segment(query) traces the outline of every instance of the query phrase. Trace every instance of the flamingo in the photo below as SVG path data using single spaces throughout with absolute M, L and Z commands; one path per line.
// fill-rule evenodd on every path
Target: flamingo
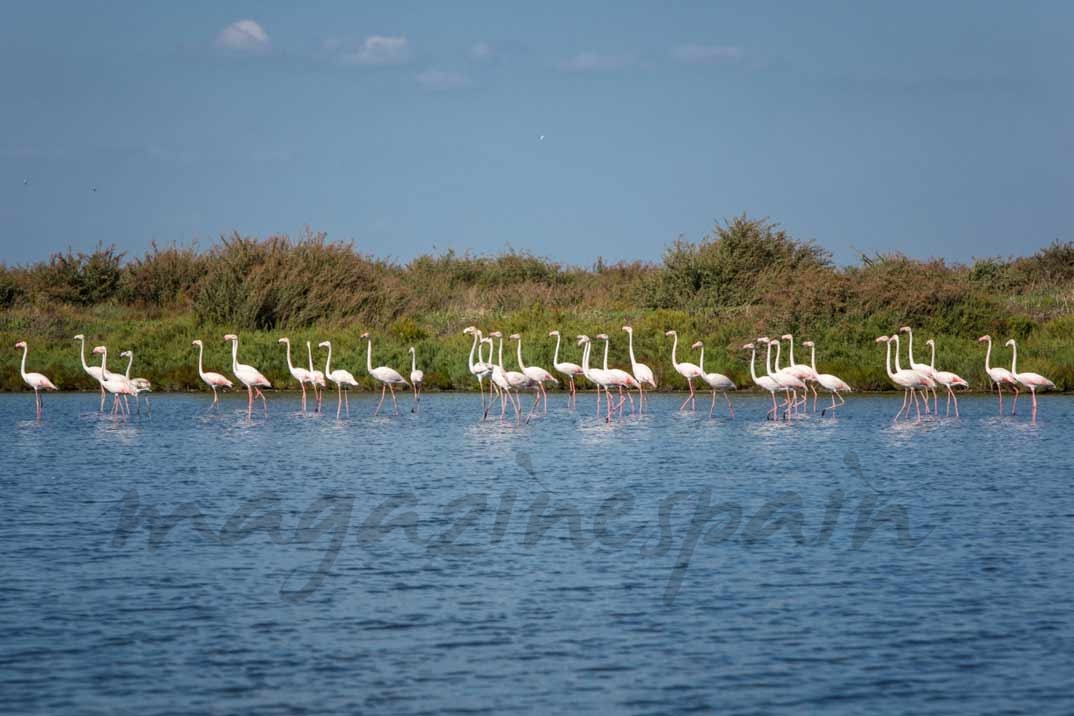
M 133 387 L 124 375 L 109 372 L 106 367 L 107 351 L 106 346 L 98 346 L 92 349 L 92 354 L 101 355 L 101 372 L 103 377 L 100 381 L 103 388 L 109 393 L 113 395 L 113 415 L 124 412 L 129 416 L 129 406 L 122 408 L 119 397 L 124 396 L 123 406 L 126 406 L 126 397 L 132 395 L 137 395 Z
M 554 354 L 553 363 L 554 369 L 566 376 L 569 388 L 568 405 L 575 401 L 577 392 L 575 378 L 579 376 L 585 377 L 581 366 L 570 362 L 559 362 L 558 356 L 561 340 L 561 336 L 559 330 L 553 330 L 548 333 L 549 337 L 556 336 L 556 346 Z
M 492 393 L 493 388 L 491 378 L 493 371 L 491 364 L 484 361 L 481 354 L 481 347 L 484 343 L 481 331 L 473 326 L 469 326 L 462 330 L 464 334 L 473 335 L 473 340 L 468 359 L 468 368 L 471 373 L 479 381 L 479 391 L 481 395 L 483 418 L 487 418 L 488 410 L 493 400 Z M 486 407 L 483 385 L 483 381 L 486 377 L 490 378 L 490 394 L 488 407 Z M 475 349 L 477 353 L 477 361 L 473 360 Z
M 680 406 L 679 410 L 682 411 L 689 402 L 692 410 L 696 410 L 695 390 L 693 384 L 693 379 L 702 377 L 703 373 L 698 366 L 688 362 L 678 363 L 676 360 L 676 351 L 678 338 L 677 331 L 673 330 L 669 330 L 665 332 L 665 336 L 673 336 L 673 342 L 671 360 L 674 369 L 687 380 L 690 393 L 689 395 Z
M 607 371 L 596 368 L 591 368 L 589 362 L 591 351 L 591 339 L 585 335 L 579 335 L 577 339 L 580 346 L 584 346 L 582 367 L 585 378 L 597 386 L 597 417 L 600 413 L 599 405 L 601 388 L 605 391 L 606 396 L 607 410 L 606 422 L 611 422 L 611 411 L 609 386 L 612 385 L 612 380 Z
M 620 400 L 616 409 L 621 414 L 623 404 L 628 397 L 630 399 L 632 415 L 634 410 L 633 400 L 629 393 L 629 388 L 636 388 L 640 390 L 640 385 L 636 379 L 624 370 L 614 368 L 608 369 L 609 337 L 603 333 L 595 336 L 596 339 L 603 340 L 605 344 L 603 362 L 603 369 L 607 374 L 611 381 L 611 385 L 616 386 L 618 389 Z M 624 399 L 623 388 L 627 389 L 626 397 Z M 639 396 L 639 403 L 641 399 Z
M 313 384 L 313 378 L 312 371 L 301 367 L 295 367 L 292 362 L 291 355 L 291 344 L 288 337 L 281 337 L 277 342 L 286 346 L 286 356 L 288 368 L 293 378 L 299 382 L 302 395 L 302 411 L 305 415 L 307 408 L 307 400 L 306 383 Z
M 780 368 L 779 363 L 781 351 L 781 340 L 770 341 L 765 338 L 769 345 L 775 344 L 776 351 L 774 367 L 774 372 L 768 366 L 769 374 L 785 390 L 787 414 L 788 419 L 793 411 L 796 415 L 799 403 L 797 397 L 797 391 L 806 389 L 805 383 L 797 377 L 790 368 Z
M 422 371 L 417 369 L 416 364 L 416 353 L 415 349 L 412 345 L 409 349 L 412 359 L 412 369 L 410 373 L 411 385 L 412 385 L 415 398 L 415 404 L 410 411 L 414 413 L 420 402 L 420 395 L 422 391 L 424 375 Z
M 629 325 L 621 327 L 623 331 L 627 332 L 628 336 L 629 355 L 631 362 L 631 369 L 634 377 L 638 384 L 639 396 L 639 411 L 640 413 L 648 401 L 644 394 L 643 386 L 647 384 L 654 390 L 658 387 L 652 370 L 645 364 L 636 361 L 633 346 L 633 328 Z
M 1018 387 L 1018 383 L 1014 375 L 1009 371 L 1001 367 L 990 367 L 989 363 L 992 346 L 992 339 L 990 335 L 985 335 L 978 338 L 978 342 L 987 342 L 987 346 L 985 360 L 985 370 L 990 379 L 990 383 L 995 385 L 998 393 L 999 405 L 999 412 L 1001 415 L 1003 410 L 1002 397 L 1002 386 L 1005 384 L 1010 386 L 1014 393 L 1016 401 L 1019 392 Z
M 712 399 L 710 405 L 710 410 L 709 417 L 712 417 L 717 391 L 722 392 L 727 402 L 731 418 L 734 418 L 734 410 L 727 392 L 731 390 L 736 390 L 736 386 L 732 380 L 726 376 L 718 373 L 704 373 L 704 345 L 702 341 L 698 339 L 690 348 L 700 348 L 699 367 L 702 373 L 701 378 L 712 390 Z
M 341 369 L 331 370 L 330 365 L 332 354 L 332 346 L 330 341 L 323 341 L 318 344 L 320 348 L 327 348 L 327 355 L 324 374 L 328 379 L 333 381 L 337 386 L 337 421 L 340 417 L 340 411 L 341 405 L 345 400 L 348 419 L 349 417 L 349 387 L 346 391 L 342 390 L 344 385 L 357 387 L 359 385 L 354 376 L 348 371 Z
M 363 332 L 359 338 L 367 339 L 367 372 L 374 378 L 382 384 L 381 398 L 375 411 L 374 416 L 378 414 L 385 396 L 385 392 L 390 389 L 395 415 L 399 414 L 394 390 L 398 386 L 410 386 L 399 372 L 389 367 L 381 366 L 373 369 L 371 357 L 371 339 L 368 332 Z
M 311 384 L 315 392 L 316 412 L 320 413 L 323 401 L 323 393 L 326 386 L 325 374 L 321 371 L 314 368 L 311 345 L 311 341 L 306 341 L 308 357 L 309 370 L 312 376 Z
M 525 421 L 529 422 L 539 404 L 543 387 L 541 381 L 527 372 L 507 371 L 503 374 L 515 392 L 517 401 L 518 394 L 523 390 L 533 390 L 535 395 L 535 401 Z M 517 342 L 517 355 L 520 367 L 524 371 L 526 370 L 521 361 L 521 335 L 516 333 L 508 337 Z M 499 332 L 495 332 L 500 339 L 499 346 L 499 358 L 501 369 L 503 366 L 502 348 L 503 344 L 503 335 Z M 520 407 L 520 404 L 516 403 L 516 407 Z M 543 371 L 546 376 L 548 371 Z
M 128 357 L 128 362 L 124 376 L 134 389 L 135 393 L 136 407 L 140 416 L 140 402 L 139 398 L 142 393 L 147 393 L 151 392 L 151 383 L 148 379 L 142 378 L 131 378 L 130 373 L 133 361 L 133 350 L 127 350 L 120 353 L 120 357 Z M 147 406 L 147 411 L 151 416 L 151 407 L 148 395 L 146 395 L 145 399 Z
M 509 400 L 516 412 L 516 420 L 519 419 L 520 405 L 517 400 L 517 396 L 512 396 L 512 386 L 507 377 L 507 372 L 503 369 L 502 352 L 502 332 L 494 331 L 481 341 L 489 344 L 489 362 L 491 366 L 490 382 L 500 399 L 501 405 L 501 421 L 506 416 L 506 404 Z M 500 359 L 499 364 L 492 361 L 495 344 L 494 337 L 501 337 Z M 490 397 L 489 405 L 486 411 L 491 408 L 494 398 Z
M 822 374 L 817 372 L 815 361 L 815 345 L 813 341 L 804 341 L 802 345 L 811 349 L 811 367 L 816 377 L 814 381 L 830 393 L 832 397 L 832 405 L 828 408 L 822 410 L 822 418 L 829 409 L 835 414 L 836 408 L 846 404 L 841 392 L 851 392 L 851 388 L 846 382 L 834 375 L 830 374 Z M 840 402 L 836 405 L 837 396 Z
M 238 380 L 246 386 L 248 393 L 248 416 L 252 416 L 252 407 L 255 394 L 262 399 L 264 412 L 267 416 L 267 401 L 261 389 L 263 387 L 271 387 L 271 383 L 255 368 L 249 365 L 238 363 L 237 356 L 239 337 L 234 334 L 226 334 L 223 340 L 232 342 L 232 371 Z
M 203 371 L 203 353 L 204 349 L 202 340 L 196 338 L 191 344 L 198 347 L 198 373 L 200 378 L 212 389 L 213 395 L 213 400 L 210 408 L 218 404 L 218 394 L 217 392 L 219 388 L 233 388 L 232 382 L 220 373 L 210 372 Z
M 916 362 L 913 357 L 913 334 L 910 326 L 901 326 L 899 332 L 908 334 L 908 356 L 911 369 L 921 374 L 930 379 L 935 383 L 935 369 L 930 365 Z M 934 384 L 931 389 L 933 393 L 934 400 L 933 413 L 938 412 L 938 398 Z M 925 391 L 925 405 L 926 413 L 928 413 L 928 405 L 927 401 L 928 391 Z
M 510 338 L 517 341 L 517 359 L 521 372 L 531 379 L 537 382 L 539 388 L 539 392 L 544 398 L 544 411 L 547 415 L 547 392 L 544 386 L 545 382 L 550 381 L 558 385 L 559 381 L 545 369 L 537 366 L 528 366 L 524 365 L 522 358 L 521 335 L 517 333 L 510 335 Z
M 89 366 L 86 361 L 84 352 L 85 346 L 85 338 L 83 334 L 78 334 L 72 339 L 80 342 L 80 357 L 83 370 L 96 381 L 100 383 L 102 376 L 100 366 Z M 99 411 L 103 412 L 106 398 L 106 393 L 104 387 L 100 386 L 100 404 Z
M 899 353 L 900 349 L 898 333 L 891 336 L 881 336 L 876 339 L 877 344 L 882 341 L 887 343 L 886 350 L 886 371 L 890 379 L 904 390 L 904 401 L 895 417 L 896 421 L 902 414 L 905 408 L 907 419 L 909 415 L 909 401 L 912 401 L 919 420 L 921 416 L 920 408 L 917 401 L 916 390 L 926 390 L 930 379 L 917 371 L 901 369 L 899 362 Z M 891 367 L 891 341 L 895 341 L 895 371 Z
M 949 415 L 952 398 L 954 401 L 956 417 L 959 417 L 959 413 L 957 397 L 952 388 L 958 386 L 969 387 L 968 382 L 953 372 L 945 371 L 937 371 L 935 368 L 935 357 L 936 351 L 935 340 L 930 338 L 925 343 L 930 346 L 931 352 L 930 368 L 933 370 L 933 378 L 936 383 L 944 387 L 948 394 L 945 415 Z
M 769 392 L 772 399 L 773 407 L 766 414 L 766 420 L 770 414 L 774 417 L 778 412 L 778 408 L 775 397 L 775 393 L 779 389 L 779 385 L 773 379 L 766 375 L 758 376 L 755 369 L 756 347 L 756 343 L 749 343 L 742 346 L 742 350 L 751 350 L 750 367 L 751 379 L 758 387 Z
M 36 417 L 40 420 L 43 410 L 43 405 L 40 390 L 57 390 L 56 386 L 43 374 L 35 372 L 26 373 L 26 361 L 28 350 L 28 346 L 26 341 L 20 341 L 14 345 L 15 349 L 22 349 L 23 353 L 20 369 L 20 374 L 24 382 L 34 390 L 35 395 Z
M 1017 358 L 1017 345 L 1013 338 L 1007 341 L 1005 345 L 1012 347 L 1012 364 L 1011 373 L 1017 381 L 1030 390 L 1032 397 L 1032 414 L 1035 419 L 1037 409 L 1036 390 L 1040 389 L 1044 390 L 1055 387 L 1055 383 L 1037 373 L 1029 372 L 1017 372 L 1016 364 Z M 1017 401 L 1017 394 L 1012 407 L 1012 415 L 1014 414 Z
M 811 388 L 814 396 L 814 401 L 813 410 L 815 413 L 818 397 L 816 389 L 817 375 L 815 369 L 808 365 L 795 363 L 794 356 L 794 340 L 793 335 L 788 333 L 781 336 L 781 340 L 785 340 L 789 342 L 789 365 L 784 370 L 796 377 L 805 384 L 807 388 Z M 808 393 L 803 391 L 803 404 L 807 403 L 808 399 Z

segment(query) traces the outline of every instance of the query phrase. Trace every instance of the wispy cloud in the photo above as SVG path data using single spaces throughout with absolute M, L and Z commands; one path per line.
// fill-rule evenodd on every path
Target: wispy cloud
M 740 47 L 708 44 L 695 44 L 691 43 L 677 46 L 673 48 L 671 54 L 678 61 L 691 64 L 709 64 L 725 62 L 735 62 L 742 58 L 743 53 Z
M 259 23 L 251 19 L 243 19 L 232 23 L 223 29 L 216 37 L 216 47 L 239 52 L 263 52 L 268 50 L 271 46 L 269 35 Z
M 633 60 L 629 57 L 618 55 L 611 55 L 584 51 L 558 64 L 559 69 L 566 72 L 582 73 L 601 72 L 609 72 L 625 68 L 632 64 Z
M 324 44 L 329 51 L 338 52 L 340 61 L 346 64 L 374 67 L 379 66 L 394 66 L 406 64 L 410 60 L 411 48 L 408 39 L 403 36 L 387 36 L 374 35 L 366 37 L 357 47 L 348 47 L 342 42 L 333 39 Z
M 487 62 L 493 60 L 496 55 L 495 49 L 488 42 L 477 42 L 470 47 L 468 51 L 468 55 L 471 60 L 477 62 Z
M 464 89 L 471 85 L 469 78 L 462 74 L 454 72 L 435 69 L 430 69 L 415 76 L 419 84 L 426 89 L 434 91 L 448 91 Z

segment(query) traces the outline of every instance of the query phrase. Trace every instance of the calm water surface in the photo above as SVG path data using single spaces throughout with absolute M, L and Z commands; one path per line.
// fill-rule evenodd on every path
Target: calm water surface
M 336 421 L 332 399 L 326 416 L 301 417 L 294 396 L 270 395 L 269 417 L 245 418 L 245 398 L 228 397 L 218 412 L 206 412 L 207 396 L 156 396 L 152 416 L 119 421 L 96 413 L 96 395 L 46 395 L 44 421 L 34 422 L 32 395 L 0 395 L 3 598 L 0 602 L 0 691 L 6 712 L 321 712 L 329 709 L 385 712 L 659 712 L 704 709 L 752 713 L 1069 712 L 1074 708 L 1074 605 L 1070 592 L 1074 536 L 1070 465 L 1074 464 L 1074 401 L 1065 396 L 1044 396 L 1035 425 L 1024 415 L 998 417 L 993 400 L 964 398 L 961 418 L 892 425 L 897 399 L 854 396 L 836 421 L 813 415 L 790 424 L 765 423 L 762 397 L 739 396 L 735 421 L 675 412 L 679 396 L 653 397 L 650 414 L 607 425 L 595 419 L 590 393 L 572 413 L 555 394 L 549 415 L 524 426 L 478 421 L 478 395 L 427 395 L 421 414 L 373 418 L 369 394 L 353 399 L 351 420 Z M 164 521 L 174 511 L 194 517 L 152 534 L 145 519 L 153 507 Z

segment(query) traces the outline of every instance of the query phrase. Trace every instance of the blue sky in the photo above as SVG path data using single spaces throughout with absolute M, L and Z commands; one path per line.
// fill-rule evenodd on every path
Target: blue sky
M 309 10 L 290 3 L 208 1 L 175 3 L 4 3 L 0 37 L 0 261 L 19 263 L 45 258 L 54 250 L 91 248 L 100 240 L 137 255 L 153 241 L 208 244 L 223 233 L 296 235 L 307 225 L 376 255 L 404 260 L 428 251 L 496 252 L 510 246 L 583 266 L 596 258 L 656 260 L 678 235 L 699 240 L 718 219 L 743 213 L 773 218 L 798 238 L 814 238 L 847 264 L 860 252 L 891 251 L 955 259 L 1028 253 L 1055 240 L 1073 240 L 1071 161 L 1074 147 L 1074 2 L 766 3 L 753 2 L 321 3 Z

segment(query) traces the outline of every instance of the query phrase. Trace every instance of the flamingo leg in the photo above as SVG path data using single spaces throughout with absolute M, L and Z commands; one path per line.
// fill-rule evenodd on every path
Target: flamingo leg
M 340 418 L 343 399 L 342 396 L 342 390 L 341 383 L 337 383 L 337 420 L 341 419 Z
M 716 391 L 714 388 L 712 391 L 712 396 L 710 404 L 710 412 L 708 417 L 711 418 L 713 414 L 716 397 Z
M 262 400 L 264 413 L 267 417 L 267 400 L 260 388 L 255 386 L 256 396 Z
M 532 418 L 535 410 L 540 404 L 542 395 L 541 390 L 535 390 L 535 399 L 530 411 L 527 417 L 525 422 L 528 424 Z
M 1002 384 L 1000 382 L 996 382 L 996 387 L 999 399 L 999 413 L 1002 414 L 1003 410 L 1002 388 Z
M 252 386 L 247 386 L 248 392 L 248 417 L 252 417 L 253 395 L 253 390 Z
M 1014 395 L 1012 406 L 1011 415 L 1015 414 L 1016 405 L 1020 392 L 1016 385 L 1011 385 Z
M 345 408 L 347 417 L 349 418 L 349 388 L 344 391 Z
M 302 411 L 304 415 L 307 410 L 307 398 L 306 387 L 304 382 L 300 381 L 300 385 L 302 396 Z
M 218 395 L 217 388 L 214 384 L 211 388 L 213 393 L 213 400 L 210 406 L 210 409 L 218 404 Z
M 386 384 L 382 384 L 382 391 L 380 400 L 375 410 L 374 415 L 375 417 L 379 412 L 384 400 L 387 388 Z

